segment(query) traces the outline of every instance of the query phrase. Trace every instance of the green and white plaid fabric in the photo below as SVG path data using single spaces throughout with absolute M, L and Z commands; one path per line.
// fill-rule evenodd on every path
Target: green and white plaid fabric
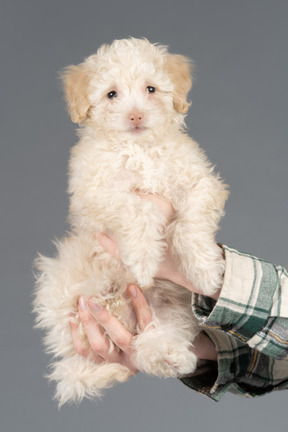
M 214 342 L 218 353 L 218 362 L 202 361 L 194 374 L 180 379 L 188 386 L 207 395 L 215 400 L 219 400 L 226 391 L 252 397 L 264 394 L 272 390 L 288 389 L 288 272 L 281 266 L 276 267 L 270 263 L 255 257 L 224 246 L 226 261 L 225 273 L 220 297 L 217 302 L 207 297 L 193 294 L 192 307 L 200 325 Z

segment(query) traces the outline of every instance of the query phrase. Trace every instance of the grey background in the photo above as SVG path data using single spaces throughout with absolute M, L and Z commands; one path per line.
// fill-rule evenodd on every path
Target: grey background
M 1 223 L 0 381 L 0 432 L 97 431 L 201 431 L 263 431 L 287 429 L 287 392 L 276 393 L 254 400 L 228 395 L 218 404 L 193 392 L 176 380 L 162 380 L 141 375 L 108 391 L 102 401 L 94 403 L 85 400 L 80 406 L 65 406 L 59 411 L 52 398 L 53 388 L 44 378 L 48 359 L 42 352 L 40 332 L 33 329 L 31 306 L 33 287 L 32 262 L 38 251 L 47 254 L 53 253 L 52 238 L 63 235 L 67 227 L 66 170 L 70 147 L 76 141 L 75 130 L 66 113 L 57 72 L 67 64 L 76 63 L 94 52 L 102 43 L 129 36 L 142 37 L 171 46 L 170 50 L 193 58 L 196 64 L 196 81 L 191 95 L 193 102 L 187 121 L 190 133 L 203 147 L 231 187 L 231 195 L 217 240 L 285 266 L 288 260 L 287 231 L 287 102 L 288 98 L 287 85 L 287 0 L 189 0 L 145 0 L 81 0 L 0 0 L 1 79 L 1 155 L 0 159 Z

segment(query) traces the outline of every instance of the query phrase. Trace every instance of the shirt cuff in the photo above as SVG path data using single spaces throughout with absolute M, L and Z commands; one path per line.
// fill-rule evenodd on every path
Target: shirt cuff
M 275 290 L 278 284 L 278 276 L 277 269 L 270 263 L 250 255 L 239 252 L 226 246 L 223 246 L 226 261 L 224 278 L 220 296 L 217 302 L 207 297 L 195 294 L 192 296 L 192 307 L 195 315 L 199 322 L 200 327 L 204 330 L 209 329 L 223 331 L 254 348 L 253 338 L 265 327 L 270 315 Z
M 253 341 L 267 322 L 273 303 L 273 297 L 278 282 L 277 271 L 273 265 L 250 255 L 239 252 L 226 246 L 222 246 L 225 254 L 225 272 L 220 296 L 217 302 L 211 298 L 195 294 L 192 297 L 192 308 L 200 326 L 211 339 L 216 347 L 217 355 L 217 362 L 207 361 L 201 361 L 196 371 L 191 375 L 181 378 L 182 382 L 191 388 L 208 396 L 216 401 L 220 400 L 226 391 L 245 396 L 251 397 L 253 393 L 249 387 L 244 385 L 246 373 L 250 370 L 253 357 Z
M 252 397 L 245 389 L 241 383 L 247 372 L 251 363 L 251 349 L 245 344 L 232 337 L 228 334 L 221 332 L 214 332 L 209 330 L 205 330 L 206 334 L 210 337 L 214 344 L 217 352 L 217 361 L 199 361 L 199 365 L 194 373 L 188 376 L 182 377 L 181 381 L 190 388 L 207 396 L 215 401 L 219 401 L 226 392 L 237 394 L 243 396 Z

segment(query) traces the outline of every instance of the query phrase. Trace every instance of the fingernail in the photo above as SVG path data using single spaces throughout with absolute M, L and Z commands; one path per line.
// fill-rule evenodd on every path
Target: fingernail
M 135 286 L 131 285 L 130 287 L 129 285 L 128 291 L 129 295 L 134 298 L 136 298 L 137 294 L 137 290 Z
M 102 307 L 97 304 L 95 300 L 96 299 L 93 299 L 89 301 L 89 305 L 93 313 L 97 314 L 101 312 Z
M 80 297 L 78 303 L 80 310 L 85 310 L 86 308 L 86 304 L 85 299 L 82 295 L 82 297 Z

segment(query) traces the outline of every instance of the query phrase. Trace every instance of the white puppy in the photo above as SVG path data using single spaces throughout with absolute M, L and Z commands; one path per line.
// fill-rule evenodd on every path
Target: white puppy
M 45 344 L 55 360 L 50 378 L 58 382 L 57 395 L 61 403 L 99 395 L 101 389 L 111 386 L 113 382 L 126 380 L 131 373 L 127 368 L 118 364 L 96 364 L 75 353 L 69 326 L 72 311 L 76 311 L 79 296 L 95 297 L 97 303 L 105 305 L 134 335 L 134 350 L 138 369 L 150 374 L 177 377 L 194 371 L 197 359 L 190 349 L 197 330 L 191 311 L 189 291 L 167 281 L 153 280 L 167 244 L 181 271 L 203 294 L 212 294 L 220 286 L 224 268 L 223 258 L 214 238 L 228 193 L 218 175 L 214 174 L 212 166 L 196 143 L 184 133 L 184 117 L 188 109 L 187 95 L 191 87 L 190 62 L 184 56 L 168 54 L 166 47 L 151 44 L 146 40 L 132 39 L 116 40 L 110 46 L 105 45 L 79 65 L 67 67 L 63 76 L 66 97 L 72 121 L 80 124 L 78 144 L 72 149 L 69 176 L 71 234 L 58 243 L 58 254 L 56 258 L 39 257 L 37 264 L 39 272 L 34 304 L 38 326 L 46 330 Z M 128 283 L 136 283 L 142 287 L 153 313 L 153 323 L 138 335 L 132 308 L 124 294 Z M 138 193 L 159 195 L 173 204 L 176 215 L 172 222 L 163 230 L 164 220 L 156 204 L 139 198 Z M 122 264 L 105 252 L 95 238 L 95 231 L 114 234 L 118 245 Z

